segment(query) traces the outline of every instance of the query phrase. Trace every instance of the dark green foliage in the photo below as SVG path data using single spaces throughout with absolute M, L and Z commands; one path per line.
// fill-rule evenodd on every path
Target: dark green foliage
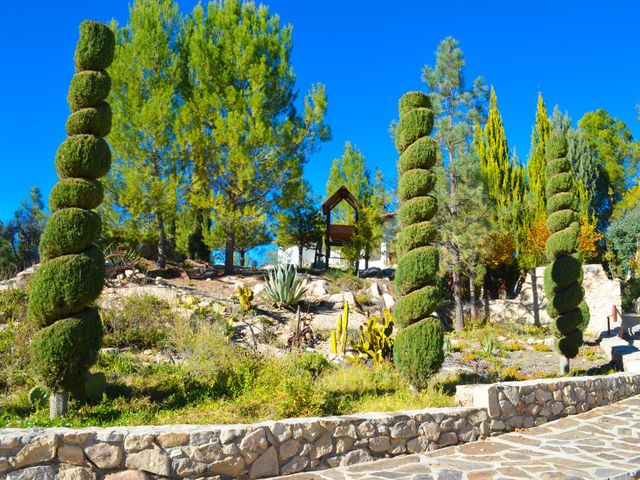
M 66 125 L 66 131 L 68 135 L 89 134 L 100 136 L 105 136 L 110 132 L 112 123 L 112 114 L 111 109 L 108 103 L 102 102 L 94 107 L 84 108 L 77 110 L 68 117 Z
M 575 211 L 568 209 L 556 211 L 550 214 L 547 219 L 547 227 L 551 235 L 552 234 L 559 231 L 569 227 L 570 225 L 578 220 L 577 215 Z
M 399 224 L 403 228 L 413 224 L 430 220 L 433 217 L 437 210 L 437 200 L 431 196 L 423 196 L 414 198 L 402 203 L 399 210 L 398 215 Z
M 105 374 L 101 372 L 95 373 L 90 373 L 87 377 L 85 384 L 85 393 L 87 400 L 92 402 L 96 402 L 101 400 L 106 390 L 107 382 Z
M 546 269 L 544 279 L 544 287 L 548 302 L 546 310 L 554 322 L 554 332 L 559 338 L 557 346 L 562 355 L 568 359 L 576 357 L 582 342 L 582 330 L 588 326 L 588 308 L 584 300 L 584 291 L 581 285 L 582 279 L 582 256 L 576 252 L 580 228 L 577 209 L 578 204 L 571 164 L 566 158 L 568 147 L 566 136 L 557 128 L 551 134 L 546 145 L 546 153 L 547 165 L 546 169 L 547 221 L 547 228 L 551 234 L 546 243 L 546 254 L 551 263 Z M 563 368 L 568 368 L 568 363 L 564 363 Z
M 77 71 L 90 70 L 105 70 L 111 63 L 114 56 L 115 38 L 113 33 L 109 27 L 103 24 L 96 22 L 87 20 L 80 23 L 80 37 L 75 49 L 74 61 Z
M 65 208 L 75 207 L 89 210 L 98 207 L 103 200 L 104 192 L 102 185 L 99 181 L 93 179 L 89 179 L 68 177 L 60 179 L 56 185 L 52 189 L 49 199 L 49 205 L 52 211 L 54 211 Z
M 40 257 L 45 260 L 73 253 L 77 253 L 87 248 L 99 238 L 102 224 L 100 216 L 92 211 L 74 207 L 58 210 L 50 217 L 40 242 Z
M 30 355 L 35 372 L 52 391 L 64 391 L 77 390 L 82 384 L 89 366 L 94 363 L 99 350 L 102 337 L 102 329 L 99 315 L 96 310 L 88 309 L 72 317 L 59 320 L 52 325 L 38 331 L 34 336 L 30 345 Z
M 49 393 L 44 387 L 40 386 L 34 386 L 29 392 L 29 404 L 37 410 L 44 407 L 47 402 L 49 397 Z
M 403 329 L 399 332 L 394 343 L 393 353 L 395 365 L 414 387 L 421 389 L 426 387 L 430 378 L 439 370 L 444 360 L 443 346 L 444 334 L 440 320 L 430 317 Z
M 49 325 L 59 319 L 82 311 L 84 307 L 97 299 L 104 285 L 105 267 L 103 253 L 96 247 L 92 247 L 82 253 L 63 256 L 44 262 L 33 279 L 30 292 L 29 316 L 40 327 Z
M 56 154 L 55 163 L 57 172 L 60 177 L 70 177 L 97 178 L 103 176 L 108 172 L 111 162 L 111 153 L 108 144 L 103 138 L 92 135 L 74 135 L 66 139 L 60 146 Z
M 96 106 L 107 98 L 111 85 L 111 80 L 108 74 L 104 71 L 96 71 L 89 70 L 76 73 L 73 77 L 70 84 L 67 101 L 73 113 L 80 109 Z
M 421 169 L 429 169 L 433 167 L 437 159 L 438 145 L 436 140 L 431 137 L 427 136 L 420 138 L 406 149 L 402 154 L 398 162 L 398 171 L 401 175 L 410 170 L 418 168 Z
M 394 315 L 399 325 L 404 326 L 408 326 L 422 319 L 427 317 L 436 310 L 441 300 L 441 290 L 436 286 L 428 285 L 420 289 L 412 292 L 399 298 L 395 306 Z
M 431 108 L 432 106 L 429 96 L 419 91 L 412 91 L 404 94 L 400 99 L 398 105 L 400 118 L 404 117 L 408 113 L 412 110 L 419 108 Z
M 405 172 L 400 178 L 398 184 L 398 195 L 401 202 L 412 198 L 429 194 L 433 189 L 435 185 L 437 177 L 433 172 L 423 169 L 415 169 Z
M 398 294 L 404 295 L 425 285 L 436 277 L 439 266 L 439 253 L 437 247 L 433 246 L 422 246 L 406 253 L 399 259 L 395 277 L 395 284 Z
M 582 283 L 582 259 L 580 253 L 572 253 L 574 254 L 561 256 L 547 268 L 545 269 L 544 282 L 545 293 L 548 298 L 552 297 L 557 292 L 565 289 L 574 282 Z
M 409 225 L 398 233 L 397 253 L 400 257 L 409 251 L 421 246 L 429 244 L 435 240 L 437 233 L 437 229 L 435 225 L 428 221 L 426 221 Z
M 397 126 L 395 134 L 396 142 L 396 147 L 400 153 L 405 152 L 406 148 L 420 138 L 429 135 L 433 127 L 434 118 L 433 111 L 428 108 L 418 108 L 407 112 L 401 117 Z

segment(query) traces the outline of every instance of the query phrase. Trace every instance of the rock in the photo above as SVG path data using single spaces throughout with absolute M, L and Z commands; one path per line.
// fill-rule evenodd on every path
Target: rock
M 87 468 L 83 467 L 71 467 L 69 468 L 61 468 L 59 474 L 59 480 L 96 480 L 96 474 L 91 470 Z
M 373 282 L 370 286 L 369 288 L 372 298 L 378 299 L 381 298 L 382 293 L 378 284 L 379 283 Z
M 154 437 L 151 435 L 143 435 L 129 434 L 125 439 L 124 445 L 126 452 L 131 452 L 135 453 L 145 449 L 152 448 L 153 444 Z M 146 354 L 146 350 L 144 353 Z
M 246 435 L 240 443 L 240 449 L 247 463 L 253 463 L 254 460 L 267 449 L 268 445 L 264 429 L 261 428 Z
M 299 472 L 305 469 L 309 464 L 309 459 L 305 456 L 297 456 L 287 463 L 281 468 L 280 475 L 287 475 Z
M 145 473 L 140 471 L 134 470 L 129 470 L 105 475 L 104 480 L 149 480 L 149 476 Z
M 392 438 L 408 438 L 417 435 L 417 431 L 416 424 L 415 420 L 411 420 L 404 422 L 406 421 L 399 422 L 394 425 L 390 428 L 390 434 Z
M 47 462 L 55 458 L 57 443 L 57 435 L 46 435 L 35 439 L 23 447 L 14 457 L 9 459 L 9 462 L 13 468 L 17 469 L 34 464 Z
M 356 441 L 352 438 L 348 437 L 341 437 L 336 440 L 336 453 L 344 453 L 351 450 L 355 442 Z M 366 445 L 366 440 L 365 443 Z
M 379 437 L 374 437 L 369 440 L 369 447 L 371 451 L 376 452 L 386 452 L 391 446 L 389 437 L 385 436 L 377 436 Z
M 123 451 L 119 446 L 102 442 L 86 448 L 85 451 L 86 456 L 100 469 L 105 470 L 119 467 L 121 465 L 123 458 Z
M 283 423 L 276 423 L 271 426 L 271 431 L 278 441 L 281 443 L 286 441 L 292 437 L 292 430 L 291 426 Z
M 329 433 L 325 433 L 317 440 L 313 446 L 312 455 L 312 459 L 318 459 L 332 452 L 333 448 L 332 437 Z
M 167 286 L 168 283 L 167 282 L 164 278 L 160 277 L 156 277 L 155 280 L 155 285 L 158 286 Z
M 165 432 L 167 433 L 162 433 L 157 436 L 157 440 L 161 447 L 165 448 L 170 448 L 187 445 L 189 441 L 189 435 L 185 433 L 169 432 Z
M 358 433 L 359 433 L 361 437 L 368 437 L 373 436 L 376 432 L 377 431 L 375 425 L 371 422 L 365 421 L 367 422 L 364 422 L 358 426 Z
M 342 425 L 337 427 L 334 433 L 334 437 L 349 437 L 354 439 L 358 438 L 355 426 L 352 423 L 347 425 Z
M 309 283 L 308 288 L 308 294 L 313 297 L 321 297 L 329 293 L 329 285 L 326 280 L 318 279 L 320 280 L 315 280 Z
M 31 467 L 11 472 L 4 478 L 7 480 L 57 480 L 55 471 L 53 467 L 49 466 L 37 466 L 35 467 Z
M 429 441 L 424 437 L 418 437 L 408 441 L 406 445 L 407 450 L 409 454 L 418 453 L 422 453 L 426 451 L 429 445 Z
M 130 469 L 135 469 L 145 471 L 154 474 L 164 476 L 170 476 L 171 471 L 169 458 L 165 452 L 158 449 L 148 449 L 137 453 L 128 455 L 126 461 L 126 467 Z
M 246 473 L 244 457 L 237 455 L 228 457 L 223 460 L 215 462 L 209 466 L 209 472 L 218 475 L 227 476 L 233 478 L 238 478 Z
M 391 295 L 387 293 L 383 293 L 383 298 L 384 304 L 386 309 L 392 309 L 395 305 L 395 301 Z
M 72 445 L 64 444 L 59 447 L 57 452 L 58 460 L 62 463 L 70 464 L 75 465 L 84 465 L 86 461 L 84 453 L 81 447 L 77 445 Z
M 279 465 L 275 447 L 272 446 L 252 463 L 249 473 L 249 478 L 253 479 L 274 476 L 279 474 Z
M 0 451 L 7 450 L 11 450 L 17 447 L 19 443 L 19 438 L 17 437 L 1 437 L 0 440 Z
M 426 423 L 421 425 L 420 430 L 421 435 L 425 437 L 429 440 L 433 442 L 437 442 L 439 438 L 441 431 L 440 426 L 436 423 Z
M 437 443 L 440 448 L 457 444 L 458 440 L 457 436 L 455 432 L 442 432 L 440 435 Z
M 295 455 L 299 451 L 300 445 L 300 441 L 292 439 L 287 441 L 280 445 L 279 450 L 279 457 L 281 461 L 287 460 Z
M 262 293 L 264 292 L 265 288 L 265 284 L 261 283 L 257 283 L 252 289 L 252 291 L 255 297 L 257 297 Z
M 359 449 L 350 452 L 345 455 L 340 461 L 340 466 L 348 466 L 366 462 L 374 461 L 372 457 L 368 450 L 364 449 Z

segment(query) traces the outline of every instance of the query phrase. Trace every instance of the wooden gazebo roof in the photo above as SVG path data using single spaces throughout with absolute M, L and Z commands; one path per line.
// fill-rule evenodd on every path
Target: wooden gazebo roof
M 357 200 L 345 186 L 342 186 L 322 204 L 322 209 L 325 214 L 329 212 L 338 204 L 343 200 L 344 200 L 350 205 L 357 211 L 360 209 L 360 205 Z

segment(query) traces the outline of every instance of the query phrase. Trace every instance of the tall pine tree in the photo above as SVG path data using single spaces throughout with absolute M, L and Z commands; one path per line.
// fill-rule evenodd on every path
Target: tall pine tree
M 536 218 L 546 218 L 546 201 L 545 190 L 546 184 L 545 169 L 546 165 L 545 154 L 546 143 L 551 131 L 552 124 L 548 116 L 544 100 L 540 92 L 538 98 L 536 116 L 536 124 L 532 129 L 530 154 L 527 166 L 528 172 L 528 182 L 529 188 L 533 195 L 535 206 Z

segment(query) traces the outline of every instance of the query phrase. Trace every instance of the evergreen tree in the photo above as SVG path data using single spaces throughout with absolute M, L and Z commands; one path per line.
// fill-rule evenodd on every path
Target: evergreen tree
M 241 267 L 246 267 L 246 257 L 247 253 L 257 247 L 271 243 L 274 238 L 267 222 L 267 214 L 258 211 L 251 218 L 243 219 L 236 231 L 235 245 L 236 251 L 239 257 L 239 263 Z
M 183 167 L 179 152 L 176 148 L 175 119 L 178 103 L 178 90 L 180 68 L 178 51 L 182 48 L 182 20 L 177 3 L 172 0 L 135 0 L 129 10 L 129 24 L 119 29 L 113 24 L 117 40 L 114 64 L 110 68 L 113 84 L 110 100 L 113 112 L 113 129 L 110 140 L 116 159 L 108 183 L 110 196 L 106 197 L 113 203 L 106 207 L 116 214 L 105 217 L 119 225 L 131 218 L 147 226 L 157 240 L 159 268 L 166 267 L 167 231 L 175 238 L 175 225 Z
M 210 214 L 211 230 L 218 238 L 208 235 L 211 245 L 221 243 L 225 244 L 225 274 L 234 272 L 233 258 L 237 230 L 249 212 L 266 211 L 275 204 L 285 184 L 300 178 L 303 163 L 320 142 L 328 138 L 328 127 L 323 123 L 326 109 L 326 97 L 323 85 L 314 86 L 304 99 L 304 108 L 301 113 L 296 110 L 295 76 L 291 64 L 291 27 L 281 25 L 279 17 L 270 13 L 267 7 L 237 0 L 208 3 L 206 9 L 199 5 L 193 11 L 186 38 L 188 53 L 184 67 L 188 75 L 180 111 L 180 129 L 179 140 L 190 158 L 192 177 L 189 188 L 188 200 L 193 206 Z
M 536 123 L 532 130 L 530 156 L 527 164 L 528 174 L 528 183 L 530 191 L 532 192 L 535 204 L 534 210 L 536 218 L 545 218 L 545 208 L 546 204 L 545 189 L 546 180 L 545 173 L 546 162 L 545 155 L 546 142 L 550 134 L 552 125 L 548 117 L 544 100 L 540 92 L 538 98 L 536 114 Z
M 14 262 L 17 268 L 23 270 L 40 261 L 38 249 L 39 242 L 44 229 L 46 217 L 44 210 L 44 205 L 41 192 L 38 187 L 32 187 L 28 199 L 23 200 L 20 209 L 14 212 L 14 216 L 7 224 L 2 235 L 10 245 L 14 258 Z
M 457 40 L 448 36 L 438 45 L 435 67 L 425 66 L 423 70 L 423 79 L 429 88 L 435 117 L 434 123 L 435 131 L 434 135 L 444 159 L 439 199 L 440 207 L 439 211 L 449 216 L 449 221 L 439 222 L 441 236 L 446 237 L 442 244 L 447 248 L 455 303 L 455 317 L 456 329 L 460 330 L 464 329 L 463 314 L 461 276 L 466 268 L 461 253 L 462 249 L 457 240 L 457 233 L 464 222 L 464 211 L 461 205 L 467 201 L 471 204 L 475 204 L 472 195 L 468 195 L 462 182 L 463 176 L 458 170 L 459 163 L 470 154 L 472 146 L 473 126 L 482 121 L 487 98 L 487 90 L 481 78 L 477 78 L 470 89 L 466 88 L 463 78 L 464 56 Z

